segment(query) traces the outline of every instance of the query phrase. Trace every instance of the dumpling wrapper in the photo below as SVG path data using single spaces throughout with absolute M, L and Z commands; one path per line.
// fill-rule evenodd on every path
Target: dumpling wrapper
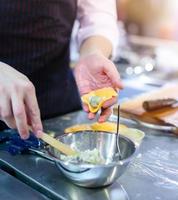
M 95 122 L 97 123 L 89 124 L 82 124 L 76 125 L 66 128 L 64 132 L 67 133 L 73 133 L 81 131 L 101 131 L 113 133 L 116 133 L 117 128 L 117 124 L 113 122 L 107 122 L 101 123 Z M 141 131 L 137 129 L 132 128 L 128 128 L 128 127 L 122 124 L 121 123 L 119 127 L 120 133 L 120 134 L 129 138 L 137 144 L 139 145 L 144 137 L 145 136 L 144 132 Z
M 111 122 L 107 122 L 101 123 L 95 122 L 97 123 L 87 124 L 79 124 L 69 127 L 64 130 L 65 133 L 72 133 L 82 131 L 104 131 L 114 133 L 116 133 L 117 125 L 118 124 Z M 122 124 L 120 124 L 119 129 L 120 130 L 122 131 L 123 129 L 127 129 L 127 126 L 126 126 Z
M 116 97 L 118 95 L 116 91 L 113 88 L 109 87 L 108 88 L 104 88 L 92 91 L 89 93 L 82 96 L 82 102 L 88 105 L 89 109 L 90 112 L 95 113 L 99 110 L 100 110 L 105 101 L 106 101 L 112 98 L 112 97 Z M 93 107 L 90 102 L 91 97 L 95 97 L 94 96 L 100 97 L 101 99 L 99 103 L 96 107 Z
M 108 122 L 100 123 L 96 122 L 96 123 L 91 124 L 91 127 L 93 131 L 104 131 L 114 133 L 116 133 L 117 129 L 117 124 L 112 122 Z M 128 128 L 128 127 L 122 124 L 119 125 L 119 130 L 121 131 Z
M 78 125 L 74 125 L 65 129 L 64 132 L 67 133 L 72 133 L 82 131 L 91 131 L 92 129 L 90 125 L 91 124 L 76 124 Z

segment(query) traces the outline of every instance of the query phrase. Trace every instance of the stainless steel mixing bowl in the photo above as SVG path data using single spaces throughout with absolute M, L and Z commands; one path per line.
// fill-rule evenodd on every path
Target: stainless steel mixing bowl
M 112 133 L 102 132 L 98 132 L 84 131 L 86 132 L 81 132 L 66 134 L 57 138 L 64 143 L 67 144 L 73 148 L 81 151 L 90 150 L 97 148 L 102 156 L 106 162 L 103 164 L 98 164 L 96 165 L 84 163 L 78 163 L 66 161 L 61 160 L 61 154 L 52 148 L 49 149 L 50 155 L 56 158 L 55 160 L 57 166 L 67 178 L 69 178 L 74 184 L 85 187 L 98 187 L 105 186 L 111 184 L 119 177 L 123 174 L 127 167 L 134 157 L 137 149 L 138 148 L 133 141 L 121 135 L 120 136 L 120 147 L 122 159 L 120 161 L 118 157 L 114 157 L 116 149 L 115 144 L 116 135 Z

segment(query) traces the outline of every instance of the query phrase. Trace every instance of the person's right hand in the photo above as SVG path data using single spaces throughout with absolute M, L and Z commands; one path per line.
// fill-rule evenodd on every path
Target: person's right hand
M 29 136 L 29 127 L 30 125 L 34 133 L 38 136 L 38 132 L 42 130 L 42 123 L 40 117 L 40 112 L 37 101 L 35 90 L 35 88 L 28 78 L 24 75 L 8 65 L 4 63 L 0 62 L 0 120 L 4 121 L 7 125 L 8 127 L 17 129 L 22 139 L 27 139 Z

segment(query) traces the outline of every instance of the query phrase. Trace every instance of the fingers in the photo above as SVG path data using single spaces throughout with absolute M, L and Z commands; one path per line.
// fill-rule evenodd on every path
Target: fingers
M 101 107 L 105 109 L 109 107 L 110 107 L 116 103 L 117 103 L 117 97 L 112 97 L 112 98 L 104 102 L 103 106 Z
M 104 71 L 110 79 L 112 82 L 114 88 L 117 89 L 115 88 L 123 89 L 123 84 L 121 82 L 119 73 L 114 64 L 110 61 L 108 61 L 104 66 Z
M 21 97 L 14 94 L 12 97 L 12 107 L 13 113 L 15 120 L 16 126 L 20 135 L 22 139 L 27 139 L 29 136 L 29 128 L 27 122 L 27 118 L 25 110 L 25 107 L 23 101 L 22 102 Z
M 0 101 L 1 108 L 0 111 L 1 120 L 2 120 L 6 123 L 8 127 L 12 128 L 16 128 L 16 124 L 14 119 L 11 107 L 11 103 L 10 98 L 6 95 L 5 94 L 1 96 Z
M 110 116 L 112 112 L 112 108 L 109 108 L 117 102 L 117 97 L 112 97 L 112 98 L 104 102 L 103 106 L 102 107 L 102 111 L 101 113 L 98 121 L 101 122 L 102 122 L 106 121 L 109 116 Z M 93 119 L 96 117 L 96 113 L 93 113 L 89 112 L 89 109 L 87 105 L 85 104 L 83 104 L 83 108 L 85 112 L 88 112 L 88 119 L 92 120 Z
M 29 136 L 29 134 L 27 122 L 25 110 L 23 101 L 22 100 L 22 96 L 15 91 L 13 91 L 11 97 L 8 93 L 4 92 L 5 93 L 1 96 L 0 103 L 0 107 L 1 105 L 0 112 L 1 120 L 2 120 L 11 128 L 17 128 L 22 139 L 27 139 Z
M 40 114 L 36 97 L 35 90 L 33 85 L 27 77 L 23 74 L 19 72 L 12 67 L 4 63 L 0 62 L 0 97 L 1 95 L 0 102 L 0 119 L 6 123 L 10 128 L 17 128 L 20 135 L 22 139 L 27 139 L 29 136 L 29 125 L 31 125 L 33 130 L 35 133 L 40 130 L 42 130 L 42 125 L 40 117 Z
M 87 104 L 83 104 L 83 110 L 88 113 L 88 119 L 92 120 L 93 119 L 95 118 L 96 114 L 95 113 L 91 113 L 89 110 L 89 108 Z
M 88 119 L 92 120 L 93 119 L 95 118 L 96 114 L 94 113 L 89 112 L 88 115 Z
M 112 113 L 112 108 L 105 108 L 107 109 L 103 109 L 98 120 L 98 122 L 102 123 L 106 121 Z
M 42 129 L 42 124 L 40 115 L 40 111 L 38 105 L 37 99 L 35 93 L 35 88 L 32 86 L 31 85 L 28 93 L 26 93 L 24 100 L 26 108 L 27 115 L 28 119 L 29 125 L 31 125 L 33 131 L 36 136 L 39 137 L 42 135 L 38 134 L 40 130 L 41 132 L 43 128 Z
M 7 125 L 8 127 L 12 129 L 16 129 L 16 127 L 17 129 L 15 120 L 12 116 L 11 118 L 6 119 L 8 120 L 4 119 L 4 121 Z
M 89 112 L 89 109 L 87 104 L 83 104 L 83 109 L 85 112 Z

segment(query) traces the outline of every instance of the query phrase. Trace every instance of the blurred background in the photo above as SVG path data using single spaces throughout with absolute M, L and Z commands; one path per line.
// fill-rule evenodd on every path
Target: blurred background
M 118 25 L 119 35 L 119 42 L 113 59 L 123 81 L 131 87 L 138 85 L 138 87 L 146 89 L 149 86 L 159 87 L 168 82 L 173 82 L 178 81 L 178 0 L 117 0 Z M 74 63 L 77 58 L 77 51 L 76 45 L 72 45 L 71 48 L 71 58 Z M 78 24 L 76 23 L 72 40 L 73 44 L 75 43 L 75 36 L 77 33 L 77 28 Z M 137 78 L 137 82 L 135 82 L 135 78 Z
M 178 0 L 117 0 L 118 26 L 120 35 L 116 58 L 115 60 L 120 72 L 126 77 L 131 76 L 143 74 L 143 73 L 147 76 L 148 72 L 152 72 L 151 77 L 157 79 L 156 83 L 160 83 L 164 81 L 170 80 L 175 81 L 178 77 Z M 146 81 L 146 77 L 144 80 Z
M 139 35 L 143 36 L 161 38 L 161 39 L 176 40 L 178 39 L 178 1 L 176 0 L 117 0 L 118 19 L 122 21 L 124 23 L 126 30 L 129 34 Z

